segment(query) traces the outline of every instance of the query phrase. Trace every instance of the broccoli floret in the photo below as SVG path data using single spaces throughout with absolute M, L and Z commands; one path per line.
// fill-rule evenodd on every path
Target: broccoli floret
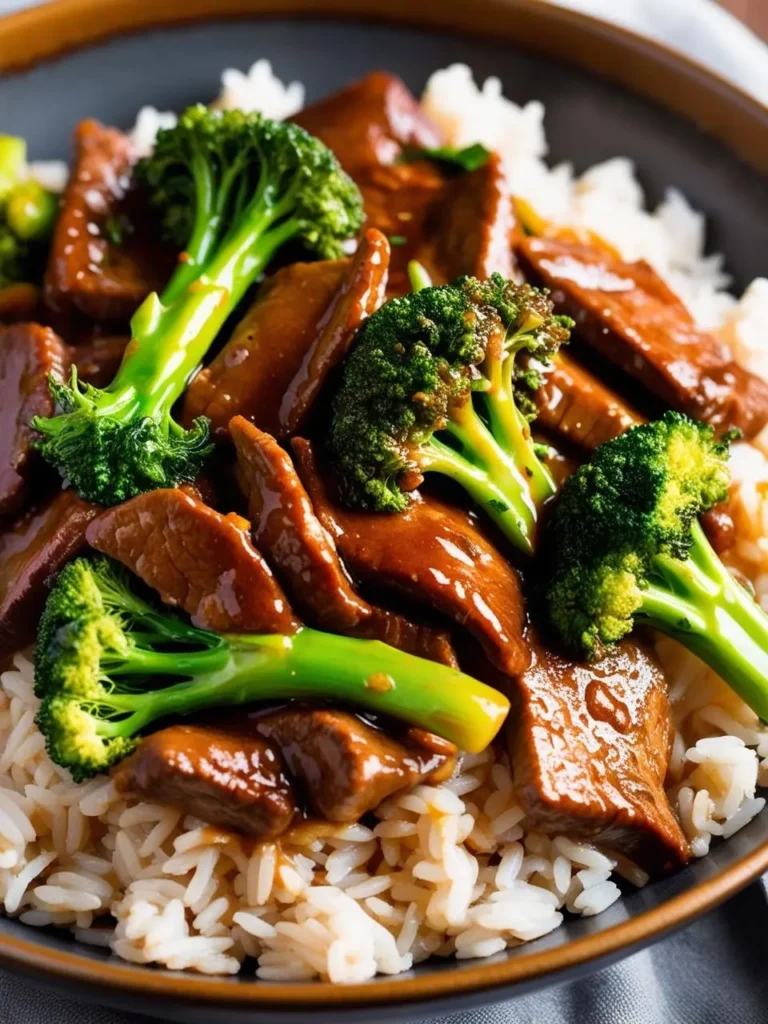
M 138 165 L 137 178 L 147 186 L 170 239 L 182 249 L 179 265 L 160 297 L 153 292 L 138 309 L 131 322 L 132 338 L 114 381 L 102 390 L 79 382 L 74 370 L 69 384 L 51 383 L 59 414 L 49 419 L 37 417 L 32 424 L 42 436 L 38 448 L 83 498 L 104 505 L 117 504 L 141 492 L 195 478 L 210 450 L 207 419 L 199 418 L 188 432 L 175 422 L 170 412 L 231 312 L 284 244 L 298 241 L 310 255 L 323 258 L 341 255 L 341 241 L 355 234 L 362 221 L 361 195 L 326 146 L 296 126 L 237 111 L 213 111 L 198 105 L 183 113 L 176 127 L 160 132 L 154 154 Z
M 347 359 L 334 403 L 329 438 L 330 453 L 340 474 L 343 496 L 349 504 L 381 512 L 401 512 L 409 505 L 409 492 L 427 472 L 439 472 L 458 482 L 518 547 L 529 554 L 533 548 L 538 505 L 555 492 L 553 480 L 537 453 L 524 412 L 517 406 L 517 395 L 534 383 L 531 373 L 532 360 L 543 366 L 569 335 L 571 320 L 554 315 L 548 295 L 528 285 L 519 285 L 496 274 L 484 282 L 468 277 L 446 286 L 420 288 L 412 294 L 387 302 L 365 322 Z
M 661 420 L 634 428 L 597 449 L 592 459 L 566 482 L 541 546 L 546 604 L 551 621 L 563 643 L 577 655 L 593 659 L 641 624 L 652 626 L 676 638 L 708 664 L 764 719 L 768 719 L 768 619 L 748 591 L 735 580 L 708 542 L 697 517 L 729 496 L 729 437 L 718 441 L 712 428 L 670 411 Z
M 27 175 L 26 142 L 18 137 L 0 135 L 0 289 L 19 283 L 37 284 L 42 278 L 49 242 L 58 211 L 58 198 Z
M 52 759 L 81 781 L 112 766 L 134 749 L 144 731 L 166 718 L 214 708 L 275 699 L 304 698 L 339 701 L 389 715 L 437 733 L 468 751 L 483 750 L 498 732 L 510 706 L 503 695 L 452 668 L 427 661 L 375 641 L 350 639 L 305 628 L 293 635 L 220 635 L 194 627 L 152 606 L 132 591 L 128 574 L 112 560 L 99 556 L 72 562 L 64 569 L 50 594 L 41 620 L 35 654 L 35 692 L 42 702 L 37 719 Z

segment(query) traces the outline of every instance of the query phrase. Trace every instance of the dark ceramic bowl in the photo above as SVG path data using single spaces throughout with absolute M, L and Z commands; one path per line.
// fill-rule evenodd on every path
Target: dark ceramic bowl
M 33 158 L 66 157 L 72 125 L 85 115 L 127 127 L 143 103 L 171 110 L 215 94 L 222 67 L 246 67 L 257 57 L 269 57 L 282 80 L 302 80 L 312 101 L 375 68 L 391 69 L 418 92 L 432 70 L 458 60 L 472 65 L 478 78 L 499 75 L 507 95 L 519 101 L 535 98 L 545 101 L 552 160 L 572 159 L 578 170 L 616 154 L 634 158 L 653 202 L 674 184 L 709 215 L 711 248 L 725 252 L 738 288 L 764 272 L 768 217 L 765 173 L 768 169 L 768 110 L 671 51 L 595 20 L 530 0 L 239 0 L 64 0 L 0 21 L 0 130 L 27 135 Z M 485 961 L 428 963 L 405 975 L 346 986 L 262 983 L 251 977 L 213 979 L 137 967 L 52 932 L 40 932 L 11 920 L 0 920 L 0 963 L 77 995 L 189 1022 L 349 1020 L 414 1019 L 434 1012 L 491 1002 L 588 972 L 657 939 L 724 900 L 768 868 L 768 812 L 706 857 L 673 877 L 632 893 L 598 917 L 574 920 L 548 936 Z

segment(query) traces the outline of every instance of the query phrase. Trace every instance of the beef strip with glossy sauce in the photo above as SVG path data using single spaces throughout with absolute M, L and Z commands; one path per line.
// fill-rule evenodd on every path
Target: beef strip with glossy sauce
M 370 227 L 363 236 L 338 290 L 325 311 L 293 377 L 285 388 L 280 404 L 278 437 L 284 438 L 299 432 L 306 422 L 310 411 L 334 367 L 343 359 L 358 328 L 384 301 L 390 258 L 390 245 L 382 232 Z
M 39 463 L 33 446 L 36 435 L 29 425 L 33 415 L 52 416 L 55 410 L 55 404 L 48 385 L 48 375 L 63 378 L 68 362 L 66 347 L 51 329 L 34 323 L 21 323 L 0 328 L 0 520 L 16 515 L 24 508 L 31 470 Z
M 292 785 L 280 756 L 274 745 L 258 735 L 206 726 L 181 724 L 169 727 L 144 738 L 136 751 L 115 770 L 113 777 L 118 791 L 136 793 L 150 800 L 170 804 L 209 823 L 262 839 L 276 838 L 285 832 L 301 814 Z
M 262 556 L 253 546 L 249 537 L 249 523 L 235 514 L 222 515 L 180 489 L 162 489 L 143 494 L 104 512 L 88 527 L 87 538 L 91 546 L 123 563 L 157 592 L 166 604 L 180 607 L 190 615 L 195 625 L 220 632 L 293 633 L 298 627 L 286 598 Z
M 127 335 L 95 335 L 79 341 L 70 350 L 72 360 L 77 369 L 78 380 L 102 389 L 112 382 L 121 363 L 127 345 L 130 339 Z
M 29 513 L 12 528 L 0 536 L 0 658 L 22 648 L 33 640 L 48 592 L 47 582 L 86 547 L 86 527 L 99 511 L 97 507 L 84 502 L 71 491 L 63 491 L 42 509 Z
M 290 264 L 264 282 L 253 304 L 235 328 L 231 337 L 209 365 L 197 374 L 189 386 L 183 400 L 182 422 L 188 427 L 196 417 L 203 415 L 209 418 L 214 431 L 226 437 L 229 420 L 235 415 L 243 415 L 271 433 L 279 433 L 279 412 L 283 395 L 299 368 L 349 270 L 350 259 Z
M 532 651 L 532 664 L 517 680 L 507 727 L 515 781 L 531 829 L 583 838 L 620 851 L 654 874 L 688 861 L 689 847 L 663 789 L 671 747 L 670 713 L 665 677 L 656 659 L 639 644 L 626 640 L 593 665 L 574 663 L 549 650 L 532 631 L 527 635 Z
M 626 263 L 613 258 L 604 248 L 552 239 L 526 238 L 520 242 L 518 251 L 524 270 L 550 288 L 558 311 L 574 317 L 577 333 L 605 358 L 636 379 L 669 406 L 722 429 L 737 427 L 747 439 L 756 435 L 768 421 L 768 384 L 736 364 L 728 347 L 697 328 L 689 311 L 646 262 Z
M 279 747 L 290 772 L 303 782 L 311 808 L 328 821 L 355 822 L 394 793 L 422 782 L 437 783 L 449 778 L 455 766 L 457 748 L 449 742 L 422 730 L 410 727 L 395 738 L 365 723 L 353 714 L 329 709 L 288 708 L 257 718 L 254 723 L 257 731 Z
M 393 515 L 347 510 L 335 502 L 316 464 L 311 444 L 302 438 L 293 440 L 299 473 L 310 495 L 317 516 L 333 538 L 341 557 L 356 579 L 389 589 L 436 609 L 473 633 L 482 644 L 493 662 L 506 673 L 515 674 L 525 670 L 529 657 L 524 637 L 525 607 L 519 579 L 514 569 L 485 538 L 471 515 L 430 496 L 416 495 L 406 511 Z
M 230 431 L 236 448 L 241 485 L 248 498 L 248 513 L 255 544 L 266 556 L 303 615 L 318 628 L 368 639 L 377 639 L 411 653 L 447 664 L 456 665 L 449 636 L 442 631 L 411 622 L 400 615 L 372 606 L 356 593 L 342 565 L 332 540 L 315 515 L 312 504 L 289 456 L 271 436 L 261 431 L 242 417 L 235 417 L 230 424 Z
M 149 216 L 140 197 L 128 192 L 129 176 L 136 158 L 131 142 L 122 132 L 89 119 L 79 122 L 74 135 L 74 163 L 55 230 L 45 280 L 45 296 L 49 307 L 60 312 L 75 310 L 97 320 L 127 320 L 149 292 L 162 288 L 173 267 L 175 255 L 163 246 L 153 232 L 157 218 Z M 121 236 L 118 244 L 114 237 L 115 231 Z

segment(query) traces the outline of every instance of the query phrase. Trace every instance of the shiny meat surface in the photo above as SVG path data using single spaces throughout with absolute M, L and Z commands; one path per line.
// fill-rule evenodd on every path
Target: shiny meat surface
M 235 417 L 230 424 L 230 432 L 236 447 L 240 482 L 248 498 L 248 512 L 255 544 L 265 555 L 295 604 L 311 624 L 319 628 L 368 639 L 377 639 L 414 654 L 452 665 L 456 663 L 448 634 L 409 621 L 400 615 L 374 607 L 356 593 L 339 559 L 334 543 L 315 515 L 312 504 L 289 456 L 270 435 L 261 431 L 242 417 Z
M 274 435 L 280 432 L 279 413 L 282 398 L 300 366 L 350 266 L 350 260 L 345 260 L 295 263 L 279 271 L 265 282 L 252 305 L 233 332 L 232 336 L 208 366 L 193 379 L 184 398 L 182 421 L 188 427 L 197 416 L 204 415 L 211 420 L 212 429 L 225 436 L 229 420 L 239 413 Z
M 0 520 L 18 514 L 24 507 L 28 476 L 36 461 L 33 445 L 36 434 L 30 427 L 30 420 L 34 415 L 49 416 L 54 413 L 54 403 L 48 384 L 48 374 L 63 378 L 67 364 L 67 349 L 52 329 L 33 323 L 21 323 L 0 328 Z
M 71 349 L 72 360 L 77 368 L 78 378 L 85 383 L 101 388 L 106 387 L 114 378 L 120 365 L 129 337 L 125 335 L 115 335 L 101 336 L 97 336 L 81 341 Z
M 279 747 L 289 771 L 304 784 L 308 800 L 315 813 L 330 821 L 343 822 L 357 821 L 393 793 L 422 782 L 440 782 L 452 775 L 458 749 L 448 741 L 418 729 L 408 729 L 400 740 L 368 725 L 352 714 L 330 709 L 309 710 L 300 708 L 277 711 L 255 720 L 258 732 Z
M 162 489 L 146 493 L 101 513 L 88 528 L 87 539 L 91 546 L 123 563 L 157 592 L 166 604 L 179 607 L 191 615 L 194 625 L 220 632 L 293 633 L 298 625 L 283 592 L 266 563 L 249 539 L 249 522 L 234 514 L 222 515 L 180 489 Z
M 590 451 L 640 422 L 642 418 L 626 404 L 623 399 L 583 367 L 567 352 L 560 351 L 553 361 L 553 368 L 546 374 L 545 382 L 536 394 L 537 417 L 536 426 L 546 430 L 552 435 L 573 445 Z
M 311 498 L 317 516 L 333 538 L 344 561 L 356 579 L 403 594 L 438 611 L 469 631 L 482 643 L 490 659 L 503 671 L 513 675 L 525 670 L 529 657 L 524 637 L 525 609 L 519 578 L 505 558 L 485 539 L 471 515 L 434 498 L 415 495 L 410 507 L 398 516 L 346 510 L 335 502 L 315 461 L 310 443 L 300 438 L 293 441 L 299 472 Z
M 390 248 L 386 237 L 374 228 L 369 228 L 363 236 L 336 293 L 325 312 L 293 378 L 286 387 L 280 404 L 278 437 L 285 438 L 301 431 L 331 371 L 343 359 L 358 328 L 384 301 L 390 258 Z
M 330 147 L 362 192 L 368 225 L 399 242 L 393 245 L 388 288 L 389 295 L 408 292 L 407 263 L 417 254 L 428 231 L 427 224 L 436 201 L 443 198 L 447 177 L 439 166 L 428 160 L 400 161 L 405 149 L 435 148 L 443 143 L 440 132 L 421 112 L 417 101 L 398 77 L 382 72 L 374 72 L 330 97 L 301 111 L 294 119 Z
M 673 408 L 722 428 L 739 428 L 749 440 L 768 422 L 768 384 L 734 363 L 729 348 L 696 327 L 688 310 L 646 262 L 622 263 L 602 248 L 554 239 L 528 238 L 521 240 L 518 251 L 524 270 L 550 288 L 558 311 L 574 317 L 577 333 L 602 355 L 648 388 L 655 396 Z
M 286 775 L 281 757 L 272 744 L 259 736 L 205 726 L 175 725 L 143 738 L 135 752 L 114 771 L 113 776 L 118 791 L 134 793 L 153 801 L 170 804 L 209 823 L 262 839 L 275 838 L 287 830 L 300 812 L 291 783 Z
M 496 271 L 508 279 L 515 275 L 515 263 L 510 242 L 515 223 L 512 201 L 500 157 L 492 153 L 485 166 L 468 173 L 457 174 L 448 181 L 444 195 L 432 213 L 429 234 L 422 247 L 415 255 L 428 269 L 435 283 L 449 282 L 462 275 L 469 274 L 484 280 Z
M 158 218 L 136 214 L 142 205 L 136 196 L 127 195 L 128 177 L 136 157 L 127 136 L 94 120 L 84 120 L 77 125 L 74 137 L 74 165 L 55 231 L 45 281 L 45 298 L 51 309 L 62 312 L 74 309 L 97 320 L 128 319 L 148 293 L 162 287 L 173 266 L 174 257 L 151 231 Z M 123 236 L 119 245 L 109 238 L 115 230 Z M 127 231 L 124 221 L 129 217 L 135 228 Z
M 655 874 L 686 862 L 689 856 L 688 844 L 666 798 L 664 784 L 671 744 L 671 727 L 665 678 L 656 660 L 639 645 L 626 641 L 594 665 L 573 663 L 548 650 L 537 637 L 529 634 L 532 648 L 532 663 L 517 681 L 517 692 L 509 718 L 510 749 L 516 785 L 531 826 L 548 834 L 563 834 L 586 838 L 622 852 Z
M 0 535 L 0 658 L 25 646 L 34 639 L 36 628 L 47 596 L 49 580 L 86 547 L 86 526 L 98 513 L 98 508 L 83 501 L 71 491 L 63 491 L 42 509 L 28 514 L 11 529 Z

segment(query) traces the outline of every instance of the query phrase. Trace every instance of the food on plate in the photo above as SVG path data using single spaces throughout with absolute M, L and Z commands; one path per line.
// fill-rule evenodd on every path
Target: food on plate
M 434 73 L 420 102 L 396 76 L 379 71 L 302 110 L 302 86 L 285 87 L 261 61 L 246 75 L 230 70 L 220 100 L 173 115 L 144 107 L 131 134 L 87 119 L 75 127 L 72 172 L 27 162 L 23 139 L 0 138 L 0 904 L 27 924 L 61 927 L 132 962 L 214 974 L 253 972 L 265 980 L 350 982 L 403 971 L 432 956 L 485 957 L 552 932 L 567 916 L 599 914 L 622 897 L 617 878 L 642 886 L 705 854 L 764 809 L 757 785 L 768 782 L 768 440 L 768 367 L 762 333 L 768 310 L 768 282 L 758 281 L 737 301 L 717 257 L 703 254 L 703 221 L 676 192 L 648 213 L 629 161 L 611 160 L 576 179 L 568 166 L 547 167 L 540 104 L 516 107 L 492 79 L 480 89 L 461 65 Z

